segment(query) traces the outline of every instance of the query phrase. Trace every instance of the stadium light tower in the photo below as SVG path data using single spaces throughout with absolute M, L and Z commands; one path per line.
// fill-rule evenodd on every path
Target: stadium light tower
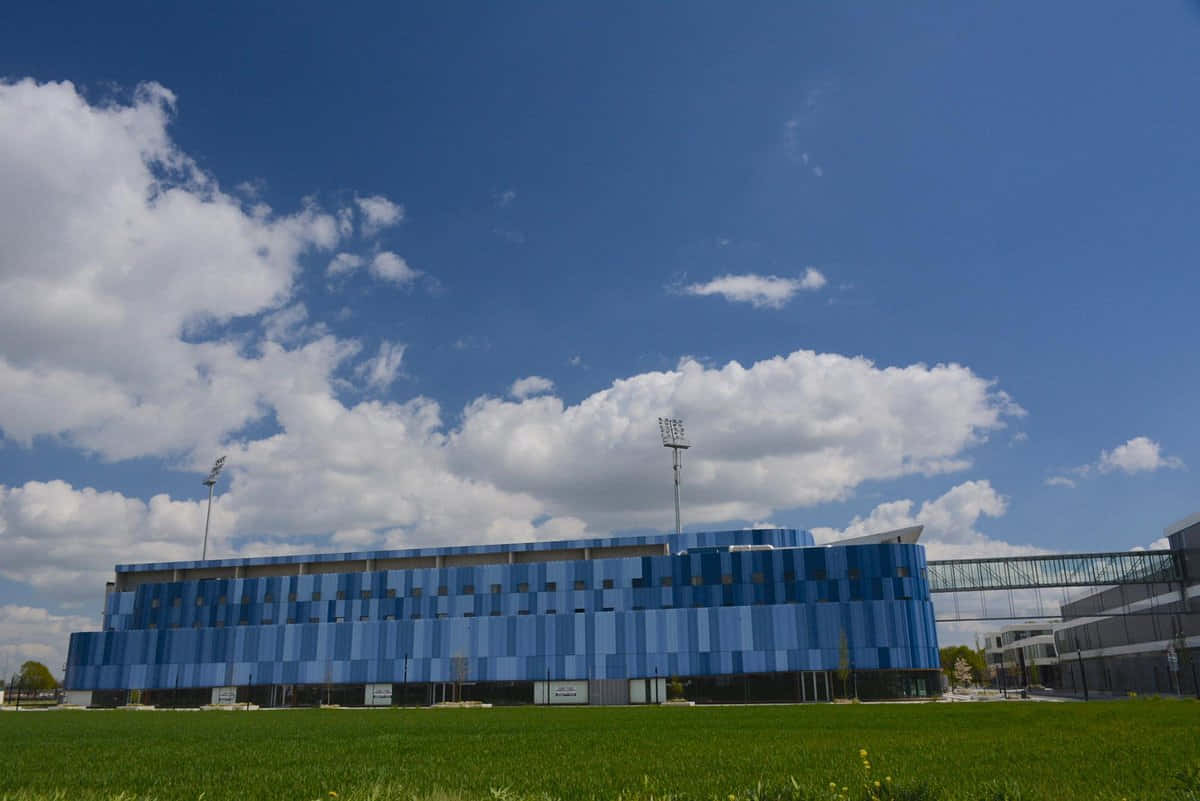
M 673 418 L 663 418 L 658 418 L 663 445 L 672 450 L 674 483 L 675 520 L 676 534 L 681 533 L 680 498 L 680 477 L 682 465 L 682 456 L 681 451 L 690 448 L 690 443 L 687 439 L 682 420 Z
M 207 543 L 208 538 L 214 487 L 218 477 L 222 471 L 226 458 L 227 457 L 223 456 L 216 460 L 207 477 L 202 484 L 208 487 L 209 494 L 202 553 L 202 561 L 206 559 Z

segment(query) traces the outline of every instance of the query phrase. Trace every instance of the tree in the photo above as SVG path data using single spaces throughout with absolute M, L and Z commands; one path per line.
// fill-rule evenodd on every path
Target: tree
M 839 647 L 839 661 L 837 674 L 842 684 L 843 690 L 843 698 L 849 695 L 848 688 L 848 684 L 851 672 L 848 643 L 846 634 L 844 629 L 840 632 Z
M 964 658 L 960 657 L 955 660 L 954 667 L 954 675 L 957 683 L 962 686 L 967 686 L 971 683 L 973 671 L 969 663 Z
M 22 689 L 36 691 L 57 689 L 60 685 L 45 665 L 35 661 L 27 661 L 21 665 L 21 670 L 15 680 Z
M 451 659 L 452 676 L 454 683 L 454 701 L 461 701 L 461 692 L 462 684 L 469 680 L 470 662 L 468 657 L 459 653 Z
M 974 681 L 982 681 L 987 674 L 987 667 L 982 650 L 974 650 L 964 645 L 944 647 L 940 649 L 940 661 L 942 669 L 947 678 L 952 684 L 956 682 L 955 664 L 958 659 L 963 659 L 970 666 Z

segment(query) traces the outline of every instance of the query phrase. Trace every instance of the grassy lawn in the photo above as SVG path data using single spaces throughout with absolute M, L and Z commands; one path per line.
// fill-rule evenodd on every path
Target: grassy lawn
M 1175 774 L 1200 765 L 1200 702 L 1147 700 L 1088 704 L 1016 704 L 816 705 L 783 707 L 430 710 L 303 710 L 247 712 L 40 712 L 0 714 L 0 800 L 132 798 L 230 800 L 304 799 L 401 799 L 647 799 L 834 799 L 848 786 L 850 798 L 867 798 L 876 778 L 883 786 L 879 798 L 888 798 L 885 776 L 892 776 L 893 799 L 1191 799 Z M 869 751 L 870 777 L 865 775 L 859 749 Z

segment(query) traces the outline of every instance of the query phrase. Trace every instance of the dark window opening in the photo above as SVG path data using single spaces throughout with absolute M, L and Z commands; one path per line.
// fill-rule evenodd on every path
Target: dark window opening
M 582 580 L 576 580 L 574 583 L 574 590 L 586 590 L 586 582 Z
M 614 579 L 603 579 L 602 586 L 603 589 L 614 589 Z

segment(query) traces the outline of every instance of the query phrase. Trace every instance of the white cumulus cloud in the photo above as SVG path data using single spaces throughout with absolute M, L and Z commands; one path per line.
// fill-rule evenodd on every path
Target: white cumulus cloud
M 382 341 L 376 355 L 365 361 L 356 368 L 356 374 L 365 380 L 368 387 L 375 390 L 386 390 L 400 374 L 406 345 L 387 341 Z
M 880 504 L 865 517 L 856 517 L 843 530 L 825 527 L 812 529 L 818 544 L 921 524 L 925 526 L 920 542 L 925 545 L 929 559 L 944 559 L 1037 554 L 1046 551 L 1033 545 L 1016 545 L 992 538 L 977 529 L 977 525 L 982 518 L 998 518 L 1006 513 L 1009 500 L 996 491 L 987 480 L 974 480 L 956 485 L 936 499 L 924 501 L 918 508 L 913 500 L 903 499 Z
M 362 234 L 367 237 L 373 236 L 383 229 L 398 224 L 404 220 L 404 207 L 380 195 L 373 195 L 365 197 L 356 197 L 355 201 L 363 218 L 362 229 Z
M 1100 472 L 1105 473 L 1119 470 L 1128 474 L 1163 469 L 1178 469 L 1183 467 L 1183 462 L 1177 457 L 1163 455 L 1160 444 L 1144 436 L 1137 436 L 1109 451 L 1103 450 L 1096 467 Z
M 420 276 L 421 272 L 410 267 L 404 259 L 390 251 L 381 251 L 374 256 L 370 263 L 369 270 L 372 275 L 378 279 L 403 286 L 410 284 Z
M 218 334 L 225 322 L 278 309 L 288 300 L 304 254 L 332 249 L 340 239 L 335 218 L 310 204 L 291 214 L 279 214 L 262 205 L 247 208 L 177 148 L 167 133 L 176 97 L 158 84 L 142 85 L 129 103 L 89 104 L 70 83 L 23 82 L 0 84 L 0 281 L 0 433 L 27 446 L 44 434 L 112 459 L 177 453 L 259 419 L 265 411 L 264 390 L 276 375 L 304 372 L 311 353 Z
M 1050 487 L 1058 487 L 1075 488 L 1078 483 L 1074 480 L 1065 476 L 1053 476 L 1046 479 L 1045 478 L 1044 485 Z
M 544 377 L 534 375 L 518 379 L 511 385 L 509 392 L 515 398 L 522 400 L 528 397 L 549 392 L 554 389 L 554 382 Z
M 723 275 L 705 283 L 696 283 L 685 286 L 681 291 L 685 294 L 701 296 L 719 295 L 732 302 L 747 302 L 757 308 L 783 308 L 798 291 L 817 290 L 826 285 L 827 280 L 821 272 L 810 266 L 800 278 L 781 277 L 773 275 L 763 276 L 755 274 Z
M 98 626 L 98 617 L 87 617 L 75 615 L 56 615 L 43 608 L 10 604 L 0 605 L 0 669 L 7 669 L 7 674 L 0 677 L 0 682 L 7 682 L 12 675 L 18 672 L 22 663 L 31 660 L 43 663 L 58 680 L 63 680 L 69 634 L 75 631 L 93 629 Z
M 342 275 L 348 274 L 356 270 L 364 264 L 362 257 L 356 254 L 342 252 L 336 255 L 329 263 L 326 269 L 326 274 L 332 277 Z

